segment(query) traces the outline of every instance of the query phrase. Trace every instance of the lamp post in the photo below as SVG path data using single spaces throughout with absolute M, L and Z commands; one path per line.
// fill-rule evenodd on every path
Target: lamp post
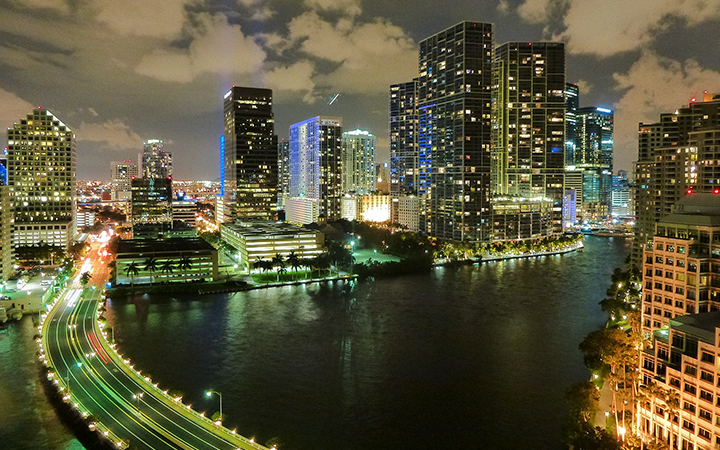
M 213 390 L 209 390 L 205 392 L 206 397 L 211 397 L 213 393 L 214 394 L 217 394 L 219 397 L 219 406 L 220 412 L 219 410 L 220 415 L 220 419 L 218 420 L 222 421 L 223 419 L 222 404 L 222 395 L 220 392 Z

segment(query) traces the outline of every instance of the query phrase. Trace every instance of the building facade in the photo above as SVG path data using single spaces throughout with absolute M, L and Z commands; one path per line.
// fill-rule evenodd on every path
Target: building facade
M 244 218 L 249 219 L 265 220 L 273 218 L 277 212 L 278 166 L 278 141 L 275 135 L 272 90 L 266 89 L 233 86 L 224 96 L 224 132 L 221 144 L 221 172 L 222 192 L 224 201 L 223 218 L 226 222 Z
M 562 229 L 562 199 L 564 195 L 565 147 L 565 112 L 566 108 L 565 57 L 564 43 L 555 42 L 509 42 L 498 47 L 495 56 L 496 86 L 495 100 L 494 157 L 494 191 L 501 195 L 519 196 L 526 199 L 542 197 L 553 200 L 553 229 L 559 233 Z
M 156 238 L 165 234 L 172 228 L 173 213 L 172 208 L 172 180 L 165 178 L 138 178 L 131 181 L 131 197 L 130 220 L 132 224 L 134 237 L 145 237 Z
M 129 201 L 131 197 L 131 180 L 139 176 L 138 165 L 132 162 L 132 160 L 125 160 L 121 161 L 112 161 L 111 164 L 112 200 L 117 201 Z
M 418 129 L 418 117 L 417 98 L 418 80 L 416 79 L 410 82 L 390 85 L 389 115 L 390 119 L 390 183 L 389 190 L 391 195 L 395 200 L 402 196 L 415 195 L 426 195 L 429 184 L 428 167 L 423 172 L 425 176 L 421 187 L 419 176 Z M 398 210 L 393 208 L 392 213 L 392 222 L 399 222 Z M 392 203 L 397 206 L 397 201 Z
M 301 224 L 316 222 L 321 217 L 328 221 L 341 218 L 342 178 L 343 171 L 342 156 L 342 119 L 318 116 L 290 126 L 289 185 L 289 195 L 286 201 L 286 221 Z M 307 211 L 311 212 L 313 221 L 307 222 Z M 298 215 L 298 211 L 303 211 L 302 216 Z
M 142 178 L 172 178 L 172 153 L 165 150 L 163 141 L 160 139 L 149 139 L 143 143 L 143 148 L 139 160 L 141 167 Z
M 76 150 L 74 133 L 62 122 L 47 110 L 37 109 L 8 129 L 8 168 L 7 172 L 9 200 L 14 222 L 12 239 L 14 248 L 36 245 L 42 243 L 67 249 L 76 236 L 75 211 Z
M 487 239 L 490 233 L 490 183 L 492 131 L 491 126 L 492 72 L 494 44 L 492 23 L 463 22 L 420 41 L 417 99 L 418 117 L 418 180 L 429 180 L 428 190 L 427 232 L 430 236 L 460 241 L 479 241 Z
M 324 234 L 316 230 L 307 229 L 281 222 L 240 222 L 231 224 L 226 223 L 221 226 L 221 239 L 237 251 L 234 256 L 245 270 L 254 270 L 257 260 L 270 260 L 278 254 L 285 258 L 292 253 L 300 258 L 313 258 L 326 252 Z
M 374 135 L 367 131 L 357 129 L 342 133 L 342 187 L 343 193 L 348 193 L 353 192 L 360 195 L 367 195 L 373 193 L 376 189 L 376 167 L 375 163 L 376 145 L 376 139 Z
M 278 143 L 278 210 L 285 210 L 285 200 L 288 195 L 289 191 L 290 167 L 289 168 L 290 149 L 290 145 L 289 141 L 285 139 L 281 139 Z

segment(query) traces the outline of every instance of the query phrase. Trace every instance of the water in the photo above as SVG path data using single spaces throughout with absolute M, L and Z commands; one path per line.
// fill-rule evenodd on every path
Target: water
M 206 388 L 222 392 L 226 424 L 263 442 L 277 437 L 281 450 L 435 449 L 444 446 L 471 449 L 561 449 L 560 428 L 567 412 L 562 393 L 571 384 L 588 378 L 577 345 L 587 333 L 606 320 L 597 303 L 603 298 L 613 269 L 622 265 L 630 249 L 629 241 L 616 238 L 590 238 L 583 253 L 486 264 L 480 267 L 438 268 L 428 275 L 387 279 L 350 285 L 346 283 L 267 289 L 244 293 L 161 299 L 144 296 L 110 303 L 107 316 L 116 329 L 121 350 L 165 388 L 180 389 L 195 408 L 210 414 L 218 410 L 218 397 L 204 398 Z M 0 448 L 5 449 L 6 435 L 19 448 L 65 449 L 77 444 L 57 420 L 42 394 L 33 360 L 32 324 L 11 325 L 25 335 L 0 338 Z
M 6 450 L 76 450 L 84 448 L 73 436 L 70 430 L 65 427 L 48 401 L 42 386 L 36 356 L 38 348 L 33 339 L 37 332 L 32 317 L 25 317 L 19 322 L 11 322 L 6 331 L 0 332 L 0 449 Z
M 218 398 L 206 399 L 201 393 L 210 388 L 222 392 L 226 423 L 263 442 L 277 436 L 283 450 L 338 449 L 428 449 L 451 445 L 457 448 L 515 449 L 520 448 L 562 448 L 559 431 L 567 410 L 563 397 L 566 387 L 587 377 L 577 345 L 587 333 L 606 320 L 597 303 L 603 298 L 613 269 L 622 265 L 630 247 L 624 239 L 589 238 L 585 252 L 552 257 L 485 264 L 480 267 L 440 268 L 427 275 L 379 280 L 351 285 L 345 283 L 277 288 L 235 294 L 197 297 L 197 301 L 151 299 L 147 297 L 112 302 L 107 315 L 126 354 L 164 386 L 178 388 L 196 408 L 210 414 L 218 410 Z

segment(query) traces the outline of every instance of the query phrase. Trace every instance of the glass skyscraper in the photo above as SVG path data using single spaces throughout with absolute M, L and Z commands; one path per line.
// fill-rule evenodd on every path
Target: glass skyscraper
M 233 86 L 224 96 L 224 132 L 222 142 L 222 166 L 223 215 L 224 221 L 230 222 L 239 219 L 250 219 L 269 220 L 275 216 L 277 208 L 278 168 L 278 156 L 277 137 L 274 130 L 274 117 L 272 107 L 272 90 L 258 88 Z
M 342 133 L 342 163 L 343 175 L 342 179 L 343 193 L 353 192 L 360 195 L 367 195 L 373 193 L 376 189 L 376 167 L 375 163 L 376 145 L 376 140 L 375 136 L 367 131 L 358 129 Z

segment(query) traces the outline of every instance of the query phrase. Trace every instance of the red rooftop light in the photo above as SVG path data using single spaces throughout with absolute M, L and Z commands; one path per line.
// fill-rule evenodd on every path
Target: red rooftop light
M 686 191 L 686 194 L 692 194 L 693 192 L 692 186 L 690 189 L 689 187 Z
M 720 194 L 720 188 L 714 188 L 712 192 L 714 193 L 712 194 Z

